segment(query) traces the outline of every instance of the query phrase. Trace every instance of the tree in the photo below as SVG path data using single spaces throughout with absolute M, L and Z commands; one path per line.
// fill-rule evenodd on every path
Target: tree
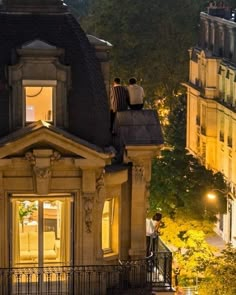
M 178 1 L 172 0 L 149 0 L 148 2 L 141 0 L 135 1 L 135 6 L 133 0 L 92 0 L 90 7 L 88 17 L 82 20 L 82 24 L 86 32 L 107 40 L 113 44 L 112 57 L 112 71 L 114 76 L 120 76 L 127 81 L 130 76 L 136 76 L 139 82 L 142 83 L 148 97 L 153 97 L 153 99 L 170 95 L 178 90 L 181 82 L 187 80 L 188 60 L 188 52 L 189 47 L 195 44 L 198 27 L 197 26 L 199 15 L 202 5 L 206 1 L 188 0 L 182 0 Z
M 222 251 L 222 255 L 215 258 L 209 265 L 205 273 L 205 279 L 201 283 L 199 289 L 199 295 L 213 295 L 211 294 L 220 295 L 232 295 L 236 294 L 236 282 L 235 278 L 236 268 L 236 248 L 233 248 L 230 244 L 226 249 Z
M 24 220 L 26 217 L 30 217 L 33 213 L 33 212 L 37 210 L 37 207 L 35 203 L 27 202 L 20 202 L 19 207 L 19 212 L 18 210 L 19 216 L 19 222 L 21 223 L 22 227 L 22 232 L 24 232 Z
M 213 258 L 213 254 L 209 246 L 205 240 L 205 235 L 203 231 L 199 230 L 192 229 L 184 233 L 181 238 L 183 242 L 183 247 L 174 253 L 174 258 L 177 262 L 180 270 L 180 285 L 193 285 L 198 278 L 203 276 L 206 268 L 209 263 Z
M 208 209 L 208 217 L 213 220 L 217 212 L 225 213 L 226 205 L 224 196 L 219 195 L 218 202 L 212 206 L 207 203 L 206 193 L 212 188 L 225 189 L 226 185 L 222 173 L 214 173 L 210 170 L 205 168 L 198 160 L 185 149 L 186 106 L 186 99 L 184 95 L 174 96 L 169 109 L 168 122 L 165 126 L 165 139 L 170 148 L 162 151 L 161 156 L 153 161 L 152 172 L 152 177 L 150 193 L 150 205 L 151 209 L 160 208 L 168 215 L 173 217 L 179 212 L 192 219 L 203 219 L 205 216 L 205 209 Z

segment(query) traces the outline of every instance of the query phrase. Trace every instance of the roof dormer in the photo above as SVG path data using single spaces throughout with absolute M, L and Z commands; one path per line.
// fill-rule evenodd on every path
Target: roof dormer
M 64 65 L 60 63 L 59 58 L 63 55 L 64 51 L 41 40 L 33 40 L 24 44 L 20 48 L 16 50 L 18 57 L 18 62 L 13 65 L 8 67 L 9 71 L 9 84 L 12 90 L 10 98 L 11 102 L 10 117 L 10 125 L 13 130 L 23 127 L 29 123 L 41 120 L 47 121 L 56 126 L 66 128 L 68 124 L 67 103 L 67 94 L 70 83 L 70 67 Z

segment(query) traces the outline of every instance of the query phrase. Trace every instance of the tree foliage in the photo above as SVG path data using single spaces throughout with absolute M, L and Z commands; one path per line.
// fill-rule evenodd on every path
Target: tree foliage
M 209 265 L 205 273 L 205 279 L 201 282 L 199 290 L 199 295 L 213 295 L 211 294 L 220 295 L 232 295 L 236 294 L 236 282 L 235 278 L 236 268 L 236 249 L 229 245 L 226 249 L 222 251 L 222 255 L 215 258 Z
M 148 2 L 141 0 L 137 0 L 134 4 L 133 0 L 93 0 L 91 3 L 88 16 L 82 19 L 82 25 L 87 32 L 108 41 L 113 44 L 112 55 L 112 71 L 114 76 L 120 76 L 127 81 L 130 76 L 136 76 L 139 81 L 143 86 L 148 96 L 157 97 L 163 97 L 178 91 L 181 82 L 187 80 L 188 60 L 188 52 L 189 47 L 196 43 L 197 25 L 198 24 L 199 12 L 202 8 L 205 1 L 189 0 L 182 0 L 178 1 L 172 0 L 149 0 Z
M 205 235 L 203 231 L 199 230 L 191 229 L 186 232 L 182 237 L 184 243 L 184 247 L 179 251 L 174 254 L 175 259 L 178 261 L 178 265 L 180 269 L 180 285 L 193 285 L 197 277 L 202 277 L 207 266 L 213 258 L 213 254 L 209 246 L 205 240 Z
M 181 213 L 183 212 L 178 212 L 174 218 L 171 218 L 165 215 L 162 219 L 162 224 L 160 230 L 160 235 L 162 239 L 168 246 L 170 248 L 175 252 L 180 250 L 185 247 L 185 240 L 184 236 L 190 229 L 194 229 L 197 232 L 204 231 L 205 234 L 212 234 L 212 225 L 213 224 L 208 221 L 204 220 L 198 220 L 194 219 L 190 220 L 189 217 L 184 214 Z
M 160 208 L 167 214 L 173 217 L 176 213 L 181 212 L 190 218 L 203 219 L 206 215 L 207 209 L 207 215 L 211 220 L 215 216 L 217 212 L 224 212 L 226 203 L 223 195 L 219 195 L 214 204 L 209 203 L 206 195 L 212 188 L 225 189 L 225 182 L 222 173 L 213 173 L 213 171 L 205 168 L 199 161 L 199 160 L 185 150 L 185 145 L 186 107 L 186 100 L 184 95 L 180 95 L 173 98 L 174 103 L 170 104 L 170 110 L 168 118 L 168 124 L 165 128 L 165 137 L 171 148 L 166 150 L 162 151 L 161 157 L 154 160 L 152 168 L 152 176 L 150 196 L 150 203 L 151 209 Z

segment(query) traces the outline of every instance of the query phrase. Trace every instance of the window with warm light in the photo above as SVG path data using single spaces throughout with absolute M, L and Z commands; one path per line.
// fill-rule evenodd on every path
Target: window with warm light
M 50 265 L 69 265 L 71 260 L 70 245 L 71 235 L 70 237 L 71 219 L 71 197 L 55 197 L 50 199 L 44 198 L 35 199 L 33 198 L 26 198 L 22 197 L 14 197 L 12 200 L 12 242 L 11 246 L 12 252 L 12 266 L 21 267 L 27 265 L 41 266 Z
M 112 214 L 112 200 L 109 200 L 105 201 L 103 210 L 102 219 L 102 248 L 104 251 L 105 252 L 110 252 L 111 250 L 111 232 Z
M 34 122 L 40 120 L 51 122 L 53 121 L 53 99 L 54 87 L 50 86 L 25 86 L 24 88 L 25 100 L 25 122 Z

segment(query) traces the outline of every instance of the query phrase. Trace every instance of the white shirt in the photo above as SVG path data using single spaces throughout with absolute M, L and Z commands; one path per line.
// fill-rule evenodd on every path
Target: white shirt
M 129 94 L 130 103 L 131 105 L 138 104 L 142 104 L 143 102 L 144 95 L 144 91 L 142 87 L 136 84 L 134 84 L 127 86 L 127 87 Z
M 146 236 L 151 236 L 157 231 L 155 230 L 157 223 L 157 221 L 155 221 L 149 218 L 146 218 Z

